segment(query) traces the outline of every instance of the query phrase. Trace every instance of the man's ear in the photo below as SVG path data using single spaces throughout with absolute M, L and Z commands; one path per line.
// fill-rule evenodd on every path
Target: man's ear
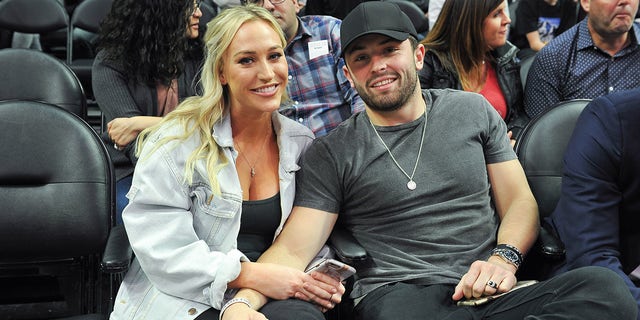
M 342 70 L 345 76 L 349 82 L 351 87 L 355 89 L 355 86 L 353 81 L 349 70 L 347 66 L 346 65 L 346 61 L 345 64 L 342 68 Z
M 418 44 L 414 54 L 415 56 L 416 62 L 415 60 L 417 70 L 421 70 L 423 67 L 424 63 L 424 59 L 426 50 L 423 44 Z
M 578 3 L 578 5 L 581 5 L 583 10 L 588 14 L 590 10 L 590 0 L 579 0 Z

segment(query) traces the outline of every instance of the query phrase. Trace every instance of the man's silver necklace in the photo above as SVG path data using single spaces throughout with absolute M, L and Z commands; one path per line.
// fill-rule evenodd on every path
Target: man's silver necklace
M 418 165 L 422 150 L 425 136 L 426 132 L 427 120 L 428 119 L 426 109 L 425 111 L 425 121 L 422 134 L 419 150 L 415 164 L 411 175 L 407 174 L 407 172 L 400 166 L 398 162 L 393 155 L 389 148 L 381 137 L 370 118 L 369 117 L 369 121 L 376 135 L 387 151 L 394 163 L 409 180 L 407 183 L 407 188 L 412 191 L 416 189 L 417 185 L 413 178 L 415 174 Z

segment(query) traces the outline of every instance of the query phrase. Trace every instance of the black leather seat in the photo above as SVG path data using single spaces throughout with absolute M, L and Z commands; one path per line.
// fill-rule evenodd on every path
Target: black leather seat
M 123 273 L 127 268 L 132 254 L 123 227 L 115 227 L 113 166 L 103 143 L 95 131 L 77 115 L 57 106 L 35 101 L 1 101 L 0 107 L 0 211 L 0 310 L 3 319 L 43 319 L 91 313 L 105 313 L 110 310 L 115 292 Z
M 71 40 L 67 49 L 70 53 L 70 60 L 69 65 L 78 77 L 85 91 L 85 95 L 89 101 L 93 99 L 91 76 L 93 61 L 96 53 L 96 42 L 101 22 L 106 16 L 110 10 L 113 0 L 83 0 L 75 9 L 71 18 L 70 27 L 70 32 Z
M 0 50 L 0 93 L 0 100 L 27 100 L 40 101 L 58 105 L 86 119 L 87 112 L 86 99 L 81 85 L 76 75 L 65 63 L 52 56 L 36 50 L 7 48 Z
M 538 205 L 541 221 L 552 213 L 556 206 L 561 194 L 561 185 L 564 153 L 578 118 L 583 109 L 591 101 L 586 98 L 561 102 L 533 119 L 524 129 L 515 146 L 515 150 L 523 167 L 529 184 Z M 564 259 L 564 246 L 556 237 L 549 234 L 539 238 L 536 247 L 540 250 L 532 250 L 527 257 L 527 262 L 521 272 L 531 278 L 542 279 L 546 278 L 554 260 Z M 541 233 L 547 233 L 549 229 L 543 226 Z M 553 243 L 543 241 L 549 238 Z
M 41 34 L 41 42 L 43 42 L 43 51 L 51 54 L 65 61 L 70 61 L 70 54 L 66 49 L 69 38 L 68 34 L 69 18 L 66 10 L 59 0 L 2 0 L 0 3 L 0 27 L 13 32 L 32 33 Z M 53 41 L 47 41 L 47 36 Z
M 522 59 L 520 62 L 520 76 L 523 89 L 524 91 L 529 70 L 535 58 L 535 54 L 534 54 Z

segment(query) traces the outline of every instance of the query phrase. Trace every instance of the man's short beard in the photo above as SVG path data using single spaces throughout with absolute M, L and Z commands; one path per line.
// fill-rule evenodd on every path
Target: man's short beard
M 375 97 L 372 97 L 365 88 L 357 84 L 356 85 L 356 89 L 364 103 L 370 108 L 375 111 L 384 112 L 389 112 L 397 110 L 404 106 L 415 90 L 417 85 L 417 72 L 413 72 L 412 74 L 406 74 L 407 83 L 399 89 L 398 94 L 382 98 L 375 102 Z

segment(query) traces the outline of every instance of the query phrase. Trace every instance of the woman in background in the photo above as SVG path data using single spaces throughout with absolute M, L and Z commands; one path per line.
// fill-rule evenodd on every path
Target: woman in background
M 93 89 L 97 103 L 103 113 L 105 126 L 101 135 L 107 146 L 116 171 L 116 190 L 117 222 L 121 224 L 121 212 L 128 202 L 126 195 L 131 185 L 132 175 L 136 161 L 134 142 L 141 131 L 159 122 L 161 118 L 173 110 L 184 98 L 195 95 L 198 71 L 202 60 L 202 46 L 199 36 L 198 22 L 202 14 L 199 8 L 200 0 L 114 0 L 110 12 L 102 23 L 98 43 L 99 52 L 95 59 L 92 72 Z
M 480 93 L 484 96 L 506 122 L 512 139 L 515 139 L 528 120 L 523 110 L 523 90 L 519 74 L 519 64 L 516 56 L 518 49 L 506 40 L 510 21 L 506 9 L 506 0 L 446 0 L 434 26 L 421 42 L 427 50 L 424 60 L 424 66 L 419 75 L 422 88 L 450 88 Z

